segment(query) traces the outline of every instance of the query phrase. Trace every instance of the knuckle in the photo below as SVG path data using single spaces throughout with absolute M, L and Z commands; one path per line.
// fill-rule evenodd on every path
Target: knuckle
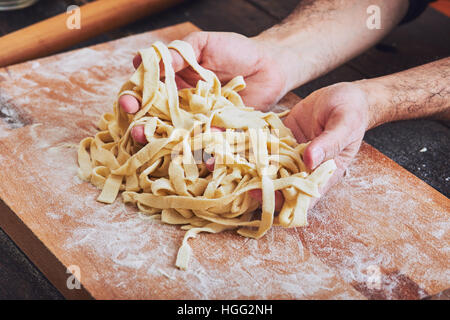
M 201 31 L 195 31 L 191 33 L 184 38 L 184 41 L 191 43 L 196 43 L 201 42 L 201 40 L 206 38 L 208 33 L 209 32 Z

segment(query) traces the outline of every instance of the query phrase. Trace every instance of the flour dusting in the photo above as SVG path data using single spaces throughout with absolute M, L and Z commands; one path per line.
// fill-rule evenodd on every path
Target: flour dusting
M 176 226 L 165 225 L 158 221 L 140 216 L 137 209 L 123 204 L 120 197 L 110 206 L 95 201 L 100 191 L 77 177 L 77 144 L 84 138 L 96 132 L 96 124 L 101 114 L 112 109 L 115 94 L 133 70 L 131 62 L 136 51 L 157 39 L 153 35 L 145 34 L 13 67 L 9 79 L 2 82 L 2 90 L 15 105 L 0 104 L 0 144 L 4 149 L 0 155 L 0 167 L 3 180 L 16 182 L 0 184 L 0 195 L 15 211 L 40 239 L 47 239 L 46 245 L 66 265 L 80 265 L 85 288 L 101 294 L 101 298 L 214 299 L 260 298 L 311 299 L 362 299 L 372 296 L 364 290 L 369 277 L 367 271 L 378 267 L 383 277 L 382 294 L 388 298 L 397 298 L 397 292 L 405 286 L 405 279 L 419 285 L 417 297 L 449 287 L 450 231 L 448 204 L 438 204 L 436 199 L 423 197 L 425 187 L 416 185 L 417 179 L 392 170 L 390 164 L 375 155 L 365 146 L 343 180 L 324 197 L 310 213 L 308 227 L 291 229 L 273 228 L 260 240 L 243 238 L 232 232 L 217 234 L 202 234 L 189 241 L 194 253 L 188 271 L 181 271 L 174 267 L 177 251 L 185 233 Z M 298 101 L 291 96 L 275 110 L 280 111 Z M 30 125 L 20 119 L 19 109 L 32 118 L 34 124 Z M 170 33 L 162 40 L 172 40 Z

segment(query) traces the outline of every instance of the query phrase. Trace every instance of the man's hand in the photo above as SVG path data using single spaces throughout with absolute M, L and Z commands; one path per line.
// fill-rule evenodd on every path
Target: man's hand
M 369 117 L 368 101 L 365 92 L 355 83 L 339 83 L 316 91 L 297 104 L 284 120 L 285 125 L 290 128 L 299 143 L 311 141 L 306 149 L 303 157 L 306 165 L 309 169 L 314 169 L 326 160 L 334 159 L 338 168 L 345 170 L 359 149 L 364 134 L 368 127 Z
M 285 125 L 290 129 L 299 143 L 311 142 L 305 150 L 303 157 L 305 163 L 308 168 L 312 170 L 328 159 L 334 159 L 338 168 L 326 185 L 321 188 L 320 193 L 324 194 L 331 186 L 339 180 L 358 151 L 369 122 L 369 107 L 366 93 L 355 83 L 339 83 L 316 91 L 297 104 L 284 120 Z M 276 191 L 276 209 L 280 210 L 284 201 L 281 191 Z M 252 190 L 251 196 L 262 202 L 262 194 L 260 190 Z M 314 198 L 310 206 L 314 206 L 318 199 Z
M 227 82 L 238 75 L 242 75 L 246 81 L 247 87 L 240 93 L 245 104 L 261 110 L 266 110 L 284 96 L 290 88 L 287 82 L 287 77 L 290 73 L 286 70 L 289 59 L 289 51 L 254 38 L 250 38 L 234 33 L 200 32 L 193 32 L 183 40 L 191 44 L 199 62 L 203 67 L 214 72 L 222 83 Z M 194 87 L 199 79 L 198 75 L 190 68 L 176 51 L 172 50 L 173 66 L 176 73 L 176 80 L 179 88 Z M 124 111 L 133 114 L 139 110 L 140 106 L 138 101 L 132 96 L 122 96 L 118 101 Z M 132 132 L 133 139 L 141 143 L 146 143 L 143 133 L 143 128 L 135 127 Z M 141 62 L 138 55 L 133 62 L 136 68 Z
M 337 165 L 338 169 L 328 183 L 319 191 L 323 194 L 340 178 L 358 151 L 365 131 L 387 122 L 425 117 L 430 117 L 442 120 L 450 120 L 450 58 L 445 58 L 428 64 L 383 77 L 358 81 L 351 83 L 339 83 L 316 91 L 296 105 L 284 121 L 285 125 L 291 129 L 298 142 L 312 141 L 306 149 L 303 158 L 308 168 L 314 169 L 324 161 L 334 159 Z M 276 207 L 281 208 L 283 199 L 280 193 L 276 199 Z M 252 195 L 260 200 L 262 196 L 260 190 L 255 190 Z M 311 207 L 318 201 L 314 198 Z

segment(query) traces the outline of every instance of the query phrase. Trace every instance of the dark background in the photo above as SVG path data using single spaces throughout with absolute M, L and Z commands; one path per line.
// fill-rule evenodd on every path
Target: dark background
M 429 7 L 418 19 L 398 27 L 379 44 L 353 60 L 330 73 L 295 90 L 297 94 L 304 97 L 315 90 L 334 83 L 375 77 L 399 71 L 449 56 L 450 52 L 450 19 L 443 14 Z M 191 0 L 157 15 L 151 16 L 122 28 L 109 32 L 66 50 L 70 50 L 172 25 L 181 22 L 190 21 L 202 29 L 210 31 L 230 31 L 253 36 L 279 22 L 291 12 L 299 2 L 298 0 Z M 448 197 L 450 193 L 450 168 L 448 164 L 450 156 L 450 130 L 448 121 L 424 120 L 405 121 L 386 124 L 367 132 L 364 140 Z M 49 283 L 45 277 L 27 258 L 5 233 L 0 228 L 0 299 L 63 299 L 62 295 Z M 92 1 L 82 0 L 40 0 L 36 5 L 19 11 L 0 12 L 0 36 L 22 28 L 65 11 L 69 5 L 81 5 Z M 424 147 L 428 148 L 426 152 L 418 152 Z

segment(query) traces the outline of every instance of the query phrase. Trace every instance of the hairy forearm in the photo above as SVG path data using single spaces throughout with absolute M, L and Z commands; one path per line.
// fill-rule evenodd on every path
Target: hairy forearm
M 378 78 L 358 81 L 356 82 L 365 92 L 368 100 L 369 110 L 369 129 L 387 122 L 425 117 L 434 118 L 444 120 L 450 120 L 450 57 L 443 59 L 398 73 Z
M 288 91 L 324 74 L 351 59 L 376 43 L 398 24 L 406 12 L 408 5 L 407 0 L 303 0 L 293 13 L 280 24 L 273 27 L 260 34 L 257 38 L 281 48 L 288 53 L 283 57 L 286 64 L 285 69 L 289 74 Z M 366 9 L 373 4 L 380 7 L 381 29 L 369 29 L 366 23 L 369 16 Z

